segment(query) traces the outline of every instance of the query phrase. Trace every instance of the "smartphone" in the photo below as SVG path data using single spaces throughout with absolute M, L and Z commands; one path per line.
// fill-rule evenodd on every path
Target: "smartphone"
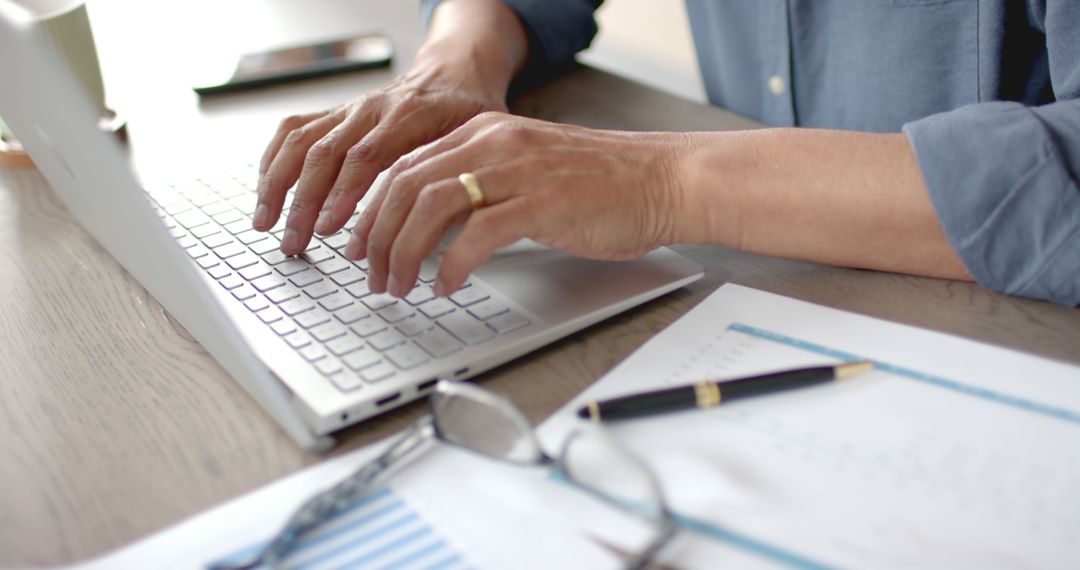
M 234 64 L 211 77 L 197 81 L 193 89 L 201 95 L 240 90 L 357 70 L 388 66 L 391 62 L 394 48 L 388 37 L 378 34 L 371 34 L 362 36 L 248 54 L 239 57 Z

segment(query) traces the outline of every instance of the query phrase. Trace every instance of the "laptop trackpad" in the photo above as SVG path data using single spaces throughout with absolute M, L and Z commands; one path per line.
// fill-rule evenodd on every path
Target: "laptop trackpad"
M 529 240 L 522 240 L 511 246 L 498 250 L 487 263 L 475 271 L 475 275 L 490 286 L 522 304 L 526 309 L 546 320 L 572 319 L 632 298 L 686 277 L 686 263 L 671 263 L 672 258 L 682 259 L 668 250 L 658 250 L 636 260 L 615 262 L 590 260 L 547 248 Z

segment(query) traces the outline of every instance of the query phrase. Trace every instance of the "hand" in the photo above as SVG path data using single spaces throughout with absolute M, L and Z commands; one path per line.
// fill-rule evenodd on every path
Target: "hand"
M 438 141 L 397 161 L 358 221 L 344 255 L 354 260 L 366 255 L 369 261 L 369 289 L 403 297 L 416 282 L 420 261 L 430 253 L 450 226 L 464 222 L 464 227 L 443 257 L 435 287 L 436 294 L 447 295 L 458 289 L 470 273 L 498 249 L 526 236 L 544 245 L 589 258 L 612 260 L 630 259 L 675 241 L 681 197 L 675 162 L 686 139 L 680 134 L 600 131 L 495 113 L 484 113 Z M 486 205 L 473 212 L 467 193 L 457 176 L 465 171 L 475 174 L 485 195 Z
M 286 193 L 293 185 L 297 186 L 286 224 L 281 250 L 293 256 L 303 251 L 311 239 L 313 229 L 326 236 L 340 230 L 378 174 L 404 154 L 449 132 L 480 112 L 505 109 L 505 90 L 491 89 L 481 83 L 469 83 L 458 74 L 437 66 L 422 66 L 381 89 L 327 111 L 289 117 L 282 122 L 261 160 L 257 205 L 253 223 L 255 229 L 265 231 L 274 226 L 281 214 Z

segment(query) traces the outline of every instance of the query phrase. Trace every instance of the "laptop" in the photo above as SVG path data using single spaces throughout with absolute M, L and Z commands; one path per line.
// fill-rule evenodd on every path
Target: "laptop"
M 465 380 L 611 316 L 697 280 L 704 274 L 702 266 L 664 248 L 627 263 L 584 260 L 525 240 L 499 251 L 470 277 L 468 285 L 448 298 L 436 298 L 430 290 L 440 252 L 425 260 L 419 284 L 402 300 L 366 290 L 365 263 L 346 260 L 341 253 L 347 233 L 315 238 L 305 254 L 291 259 L 279 253 L 276 228 L 267 234 L 250 230 L 256 176 L 251 168 L 196 174 L 172 184 L 139 184 L 117 142 L 97 128 L 97 116 L 55 49 L 20 8 L 0 0 L 0 62 L 5 87 L 0 92 L 0 114 L 18 136 L 41 172 L 80 223 L 208 350 L 298 444 L 315 452 L 330 448 L 334 431 L 426 395 L 438 379 Z

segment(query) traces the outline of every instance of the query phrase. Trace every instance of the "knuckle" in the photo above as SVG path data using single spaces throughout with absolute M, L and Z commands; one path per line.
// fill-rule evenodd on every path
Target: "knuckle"
M 306 154 L 306 163 L 313 165 L 320 165 L 329 161 L 335 155 L 335 145 L 333 140 L 328 138 L 322 138 L 310 147 Z
M 280 131 L 293 131 L 302 127 L 308 123 L 304 116 L 297 115 L 290 115 L 280 121 L 278 129 Z
M 352 167 L 359 167 L 368 165 L 374 163 L 376 158 L 376 147 L 369 142 L 362 141 L 354 145 L 346 152 L 345 161 L 346 165 Z
M 450 188 L 444 184 L 433 183 L 435 184 L 428 184 L 419 191 L 416 201 L 416 208 L 426 211 L 436 211 L 448 203 L 449 196 L 447 190 Z
M 288 148 L 295 148 L 304 144 L 307 129 L 303 128 L 299 128 L 290 131 L 286 136 L 283 145 Z
M 298 192 L 295 196 L 290 207 L 290 212 L 306 212 L 312 210 L 316 203 L 303 193 Z

